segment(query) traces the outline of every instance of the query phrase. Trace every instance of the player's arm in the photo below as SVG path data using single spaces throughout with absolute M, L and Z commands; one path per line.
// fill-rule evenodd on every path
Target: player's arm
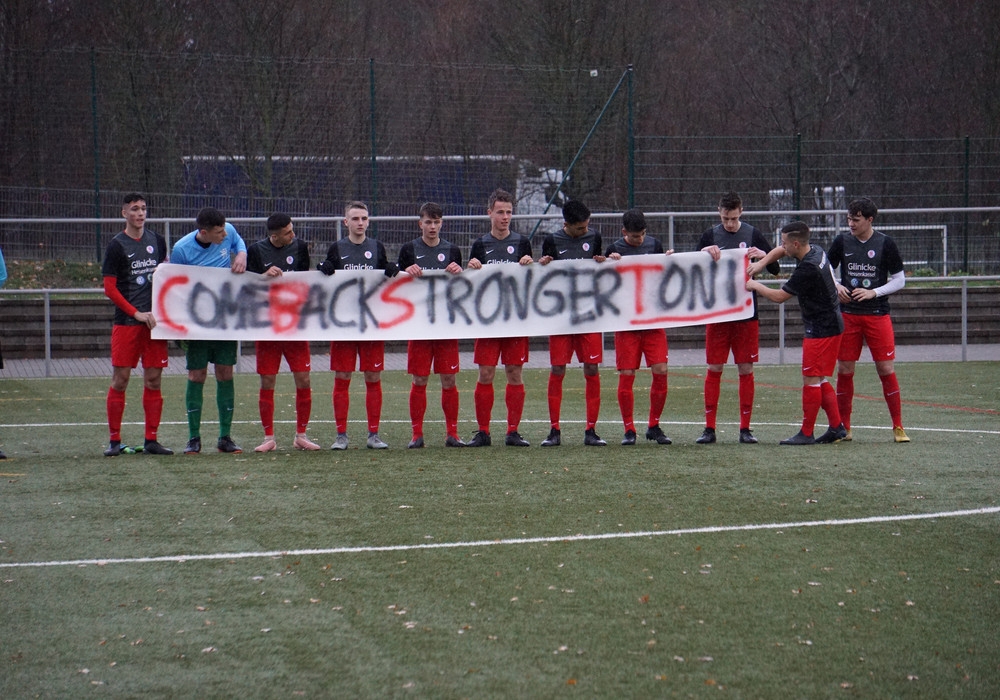
M 522 237 L 519 247 L 519 251 L 520 255 L 518 263 L 523 266 L 532 264 L 534 261 L 530 242 L 526 237 Z
M 473 242 L 470 252 L 470 258 L 467 267 L 470 269 L 481 269 L 483 265 L 483 259 L 485 256 L 485 247 L 481 240 Z
M 326 258 L 316 268 L 325 275 L 331 275 L 342 266 L 338 252 L 338 244 L 335 242 L 329 246 Z
M 400 268 L 395 262 L 388 260 L 387 253 L 384 244 L 380 241 L 376 240 L 376 246 L 378 263 L 375 268 L 384 270 L 384 275 L 388 278 L 392 278 L 399 274 Z
M 772 264 L 777 266 L 778 261 L 786 255 L 784 248 L 780 245 L 771 250 L 762 258 L 749 264 L 747 268 L 747 274 L 752 278 L 766 268 L 770 272 Z
M 760 230 L 754 226 L 751 239 L 751 247 L 747 252 L 748 257 L 752 260 L 758 260 L 764 258 L 772 249 L 771 245 Z M 776 260 L 765 267 L 771 275 L 777 275 L 780 271 L 780 265 Z
M 231 265 L 231 271 L 236 274 L 241 274 L 246 271 L 247 253 L 247 248 L 245 243 L 235 227 L 227 222 L 226 226 L 230 252 L 232 256 Z
M 558 258 L 558 251 L 552 234 L 547 234 L 543 241 L 542 256 L 538 259 L 540 264 L 545 265 Z
M 594 245 L 593 249 L 594 251 L 593 258 L 596 262 L 600 263 L 605 261 L 606 257 L 601 251 L 603 250 L 602 245 L 602 240 L 599 234 L 594 234 Z
M 462 271 L 462 257 L 461 250 L 456 244 L 451 244 L 451 248 L 449 253 L 450 261 L 445 270 L 451 274 L 460 274 Z
M 747 291 L 755 292 L 773 302 L 778 303 L 783 303 L 793 296 L 783 289 L 773 288 L 753 279 L 747 279 L 746 286 Z

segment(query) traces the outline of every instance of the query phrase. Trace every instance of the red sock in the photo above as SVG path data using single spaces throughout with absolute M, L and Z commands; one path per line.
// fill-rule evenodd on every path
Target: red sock
M 120 441 L 121 437 L 121 427 L 126 401 L 126 396 L 124 391 L 120 391 L 109 387 L 106 399 L 106 408 L 111 441 Z
M 526 392 L 523 384 L 507 384 L 505 394 L 505 400 L 507 411 L 507 423 L 508 421 L 507 433 L 517 431 L 523 412 Z
M 350 378 L 346 379 L 335 378 L 333 390 L 333 408 L 336 427 L 338 434 L 347 432 L 348 417 L 350 402 Z
M 550 372 L 547 389 L 547 393 L 548 405 L 551 427 L 556 430 L 560 430 L 560 411 L 563 391 L 562 388 L 565 375 Z
M 274 436 L 273 422 L 274 414 L 274 389 L 267 390 L 263 388 L 259 390 L 259 397 L 258 401 L 260 418 L 265 436 Z
M 457 439 L 458 435 L 459 397 L 459 392 L 456 386 L 450 388 L 442 389 L 441 401 L 442 409 L 444 414 L 447 434 L 448 435 Z
M 427 401 L 427 386 L 423 385 L 411 384 L 409 399 L 409 410 L 411 421 L 412 438 L 415 439 L 423 436 L 423 424 L 426 411 Z
M 492 384 L 485 384 L 477 381 L 474 393 L 475 412 L 479 431 L 489 433 L 492 410 L 494 402 L 494 389 Z
M 634 412 L 634 398 L 633 387 L 635 375 L 629 375 L 622 373 L 619 377 L 617 393 L 618 402 L 624 425 L 625 432 L 635 431 L 633 410 Z
M 819 385 L 804 385 L 802 392 L 802 403 L 803 417 L 801 431 L 804 435 L 811 436 L 813 435 L 817 416 L 822 402 L 822 391 Z
M 721 371 L 708 370 L 704 382 L 705 428 L 715 429 L 717 425 L 717 415 L 718 405 L 721 389 L 721 378 L 723 374 Z
M 162 414 L 163 402 L 162 394 L 160 390 L 149 389 L 144 387 L 143 397 L 142 401 L 145 418 L 145 439 L 155 441 L 157 438 L 158 427 L 160 423 Z
M 296 414 L 296 429 L 297 433 L 305 433 L 311 416 L 312 400 L 312 395 L 310 386 L 303 388 L 296 388 L 295 400 Z
M 379 429 L 382 406 L 382 386 L 380 381 L 370 382 L 366 382 L 366 408 L 368 423 L 368 431 L 371 433 L 377 433 Z
M 739 396 L 740 418 L 740 429 L 742 430 L 750 428 L 755 392 L 755 387 L 754 374 L 751 372 L 747 374 L 739 375 Z
M 599 374 L 585 375 L 586 430 L 589 430 L 594 428 L 598 419 L 601 401 L 601 387 Z
M 901 414 L 901 400 L 900 389 L 895 372 L 880 377 L 883 389 L 883 394 L 888 407 L 893 427 L 902 427 Z
M 839 412 L 836 392 L 830 382 L 824 379 L 821 383 L 821 404 L 824 411 L 827 415 L 830 427 L 836 428 L 840 426 L 842 420 Z
M 840 413 L 841 419 L 848 430 L 850 429 L 854 391 L 854 374 L 846 374 L 840 373 L 837 377 L 836 393 L 837 393 L 838 408 Z
M 658 425 L 664 408 L 668 393 L 667 374 L 653 374 L 650 392 L 650 407 L 648 423 L 649 427 Z

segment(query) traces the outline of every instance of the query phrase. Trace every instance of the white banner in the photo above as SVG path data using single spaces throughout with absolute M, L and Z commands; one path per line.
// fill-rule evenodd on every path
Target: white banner
M 225 269 L 162 263 L 153 276 L 154 338 L 173 339 L 290 340 L 393 340 L 554 335 L 693 325 L 744 319 L 753 316 L 751 294 L 744 289 L 747 259 L 741 250 L 727 250 L 717 263 L 703 252 L 632 256 L 616 261 L 573 260 L 523 266 L 515 264 L 490 265 L 456 275 L 441 271 L 425 271 L 418 279 L 403 272 L 391 279 L 374 270 L 340 270 L 328 277 L 317 271 L 287 273 L 275 279 L 252 273 L 234 274 Z

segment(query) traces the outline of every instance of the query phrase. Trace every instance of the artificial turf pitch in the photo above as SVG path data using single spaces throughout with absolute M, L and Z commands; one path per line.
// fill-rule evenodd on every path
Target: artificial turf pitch
M 761 445 L 737 445 L 735 373 L 726 368 L 717 445 L 700 446 L 702 373 L 695 368 L 672 371 L 663 427 L 675 444 L 622 447 L 613 371 L 603 371 L 604 404 L 598 430 L 609 447 L 582 446 L 583 376 L 571 369 L 565 382 L 563 447 L 539 448 L 548 430 L 544 370 L 525 371 L 529 397 L 521 430 L 532 448 L 503 447 L 503 377 L 498 377 L 492 448 L 446 450 L 435 378 L 429 386 L 425 450 L 408 450 L 407 375 L 385 373 L 382 435 L 391 450 L 365 450 L 363 382 L 354 376 L 349 451 L 291 451 L 294 394 L 289 375 L 278 376 L 278 452 L 258 455 L 257 377 L 238 375 L 235 437 L 245 450 L 240 456 L 214 453 L 214 386 L 208 381 L 202 455 L 103 457 L 105 379 L 0 381 L 0 438 L 9 459 L 0 463 L 0 693 L 4 697 L 691 697 L 995 697 L 1000 683 L 1000 457 L 1000 363 L 898 364 L 909 444 L 894 444 L 872 365 L 858 367 L 852 443 L 787 448 L 776 443 L 796 432 L 801 412 L 798 367 L 758 366 L 754 428 Z M 165 377 L 162 443 L 180 452 L 187 438 L 181 377 Z M 315 372 L 312 438 L 327 448 L 333 439 L 329 372 Z M 135 444 L 141 436 L 141 378 L 130 385 L 124 439 Z M 460 374 L 463 437 L 472 436 L 472 371 Z M 645 416 L 648 374 L 636 381 L 636 422 Z

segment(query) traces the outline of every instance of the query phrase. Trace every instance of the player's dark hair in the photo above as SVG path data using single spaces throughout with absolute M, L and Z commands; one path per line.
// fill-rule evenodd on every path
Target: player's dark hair
M 625 231 L 632 232 L 639 232 L 645 230 L 647 227 L 644 213 L 638 209 L 630 209 L 623 213 L 622 224 Z
M 724 210 L 742 209 L 743 204 L 740 196 L 736 192 L 730 191 L 722 196 L 719 201 L 718 208 Z
M 347 203 L 344 211 L 346 216 L 348 211 L 352 209 L 361 209 L 367 212 L 369 211 L 367 205 L 362 201 L 358 200 L 354 200 Z
M 274 232 L 282 230 L 287 226 L 292 223 L 291 218 L 288 214 L 282 213 L 274 213 L 267 218 L 266 225 L 268 232 Z
M 136 201 L 146 201 L 145 196 L 140 193 L 136 192 L 130 192 L 124 196 L 123 201 L 123 205 L 127 205 L 132 203 Z
M 877 215 L 878 209 L 872 200 L 868 198 L 859 198 L 850 202 L 848 206 L 848 214 L 851 216 L 859 215 L 866 219 L 873 218 Z
M 225 216 L 217 209 L 213 207 L 205 207 L 199 211 L 196 220 L 199 229 L 208 230 L 220 226 L 224 226 L 226 222 Z
M 492 210 L 496 202 L 501 202 L 510 203 L 513 207 L 514 201 L 513 195 L 505 190 L 497 188 L 490 194 L 488 202 L 488 209 Z
M 442 206 L 434 202 L 426 202 L 420 207 L 419 214 L 421 218 L 438 219 L 443 218 L 443 210 Z
M 781 232 L 789 238 L 803 244 L 808 243 L 810 236 L 810 229 L 803 221 L 794 221 L 782 227 Z
M 578 200 L 569 200 L 563 207 L 563 216 L 565 223 L 572 224 L 584 222 L 590 219 L 591 213 L 588 207 L 582 202 Z

